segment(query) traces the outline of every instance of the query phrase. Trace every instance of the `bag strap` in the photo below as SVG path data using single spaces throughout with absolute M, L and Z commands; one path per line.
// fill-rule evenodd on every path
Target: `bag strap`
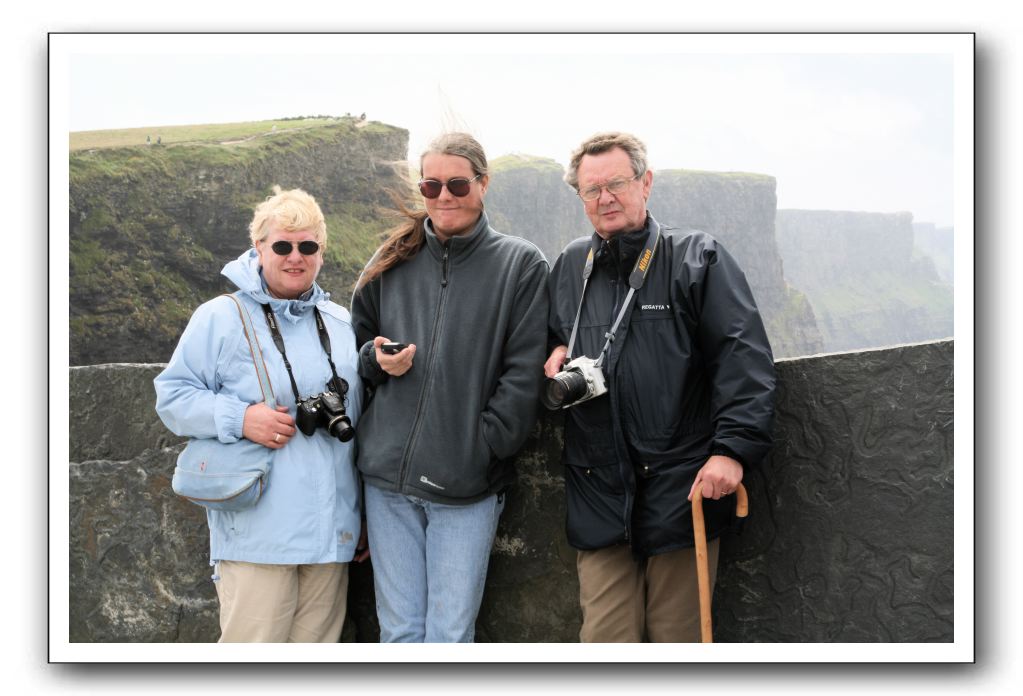
M 242 322 L 244 332 L 249 344 L 251 354 L 263 396 L 263 402 L 272 409 L 276 408 L 276 401 L 263 358 L 260 347 L 248 314 L 237 297 L 233 294 L 224 294 L 236 304 Z

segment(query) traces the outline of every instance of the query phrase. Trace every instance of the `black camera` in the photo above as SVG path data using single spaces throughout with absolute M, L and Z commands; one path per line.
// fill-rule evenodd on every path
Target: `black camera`
M 327 390 L 317 395 L 298 401 L 296 423 L 299 430 L 307 436 L 311 436 L 318 427 L 322 426 L 333 436 L 338 438 L 341 442 L 348 442 L 354 437 L 355 429 L 347 415 L 345 406 L 348 384 L 343 378 L 330 379 L 326 384 Z

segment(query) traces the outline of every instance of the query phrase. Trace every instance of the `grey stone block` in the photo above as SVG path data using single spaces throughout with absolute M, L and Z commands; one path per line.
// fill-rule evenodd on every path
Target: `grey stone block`
M 180 447 L 146 451 L 128 461 L 96 460 L 70 464 L 70 641 L 75 642 L 200 642 L 218 638 L 217 602 L 208 561 L 208 536 L 205 513 L 199 508 L 176 497 L 170 490 L 170 479 Z
M 715 602 L 715 639 L 724 642 L 902 642 L 951 641 L 953 637 L 953 459 L 953 344 L 949 341 L 780 362 L 774 451 L 765 467 L 747 483 L 751 500 L 751 519 L 743 536 L 725 538 Z
M 152 381 L 166 365 L 160 364 L 140 364 L 114 363 L 100 365 L 69 368 L 69 456 L 71 461 L 102 459 L 121 461 L 134 458 L 146 450 L 172 446 L 185 441 L 167 430 L 155 413 L 155 392 Z
M 719 642 L 920 642 L 953 640 L 953 343 L 946 341 L 881 350 L 781 361 L 774 451 L 764 466 L 747 477 L 752 513 L 742 535 L 724 537 L 714 605 L 715 639 Z M 216 600 L 208 559 L 208 534 L 202 509 L 175 498 L 168 484 L 180 445 L 156 447 L 170 438 L 139 395 L 151 392 L 151 381 L 160 365 L 73 367 L 72 389 L 90 389 L 71 396 L 73 418 L 94 441 L 87 447 L 72 441 L 71 451 L 121 453 L 123 460 L 97 459 L 70 464 L 71 641 L 214 641 L 219 635 Z M 580 624 L 574 551 L 565 542 L 561 459 L 563 414 L 544 413 L 517 458 L 518 481 L 511 489 L 498 531 L 477 628 L 478 641 L 507 642 L 576 641 Z M 375 617 L 371 563 L 352 566 L 344 640 L 376 641 L 380 632 Z M 98 403 L 80 415 L 75 411 L 91 398 Z

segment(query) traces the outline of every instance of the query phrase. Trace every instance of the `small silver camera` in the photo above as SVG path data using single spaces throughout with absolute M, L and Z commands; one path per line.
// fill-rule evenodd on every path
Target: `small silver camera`
M 602 369 L 593 358 L 581 356 L 565 364 L 556 376 L 547 380 L 540 398 L 545 407 L 551 410 L 566 408 L 605 394 L 607 389 Z

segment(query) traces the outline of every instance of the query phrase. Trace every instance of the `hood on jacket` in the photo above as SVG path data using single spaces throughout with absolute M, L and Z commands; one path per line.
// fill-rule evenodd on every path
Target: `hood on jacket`
M 261 305 L 269 303 L 277 317 L 283 317 L 296 323 L 304 313 L 309 311 L 315 306 L 326 302 L 331 296 L 314 282 L 310 290 L 298 299 L 283 299 L 272 297 L 269 293 L 263 276 L 258 253 L 254 247 L 243 252 L 238 258 L 224 265 L 221 273 L 233 283 L 242 294 L 249 297 Z

